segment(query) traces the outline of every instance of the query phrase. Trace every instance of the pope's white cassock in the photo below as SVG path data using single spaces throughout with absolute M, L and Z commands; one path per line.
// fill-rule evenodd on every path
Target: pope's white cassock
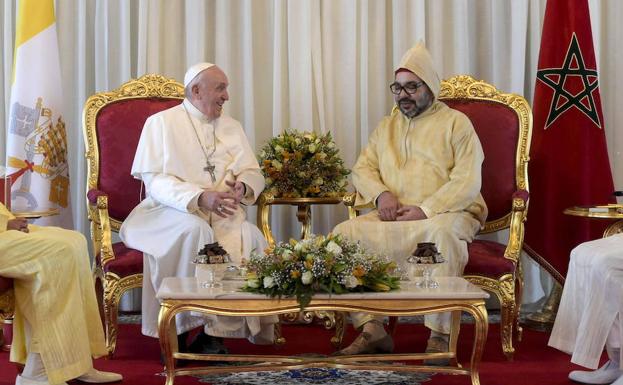
M 553 347 L 572 355 L 571 362 L 590 368 L 597 368 L 606 340 L 611 348 L 620 348 L 623 337 L 623 320 L 621 316 L 623 309 L 623 233 L 605 238 L 583 243 L 572 250 L 562 296 L 549 343 Z
M 143 129 L 132 166 L 132 175 L 145 183 L 147 196 L 130 214 L 121 227 L 120 235 L 125 244 L 144 253 L 144 268 L 142 310 L 142 333 L 157 338 L 157 318 L 160 304 L 154 296 L 164 277 L 193 277 L 195 268 L 192 260 L 205 244 L 217 241 L 231 256 L 234 263 L 240 263 L 242 257 L 248 258 L 252 250 L 263 251 L 268 245 L 257 227 L 245 221 L 246 211 L 240 206 L 232 216 L 223 218 L 198 208 L 198 198 L 204 189 L 215 191 L 229 191 L 225 181 L 239 181 L 245 184 L 247 192 L 241 203 L 252 204 L 264 188 L 264 180 L 251 147 L 239 122 L 225 115 L 210 121 L 186 99 L 183 103 L 148 118 Z M 206 323 L 206 334 L 224 337 L 247 337 L 256 342 L 271 342 L 273 338 L 273 327 L 277 317 L 221 317 L 184 313 L 177 316 L 177 329 L 179 334 Z M 215 183 L 205 168 L 207 154 L 214 167 Z

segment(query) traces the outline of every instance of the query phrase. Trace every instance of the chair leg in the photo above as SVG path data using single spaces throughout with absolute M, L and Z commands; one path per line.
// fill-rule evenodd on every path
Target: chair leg
M 118 304 L 120 297 L 118 292 L 119 290 L 119 281 L 116 279 L 111 279 L 109 278 L 105 280 L 104 289 L 104 306 L 105 332 L 106 344 L 108 352 L 108 357 L 112 358 L 115 352 L 118 329 Z
M 346 314 L 343 312 L 335 312 L 335 335 L 331 338 L 331 342 L 334 347 L 339 350 L 342 346 L 343 338 L 346 326 Z
M 520 273 L 515 283 L 515 312 L 514 316 L 515 324 L 515 329 L 517 341 L 522 341 L 523 330 L 520 324 L 519 316 L 523 297 L 523 275 L 520 268 Z
M 513 346 L 513 328 L 516 318 L 516 308 L 514 294 L 514 284 L 512 290 L 508 291 L 503 288 L 497 294 L 500 301 L 501 311 L 501 321 L 500 328 L 502 347 L 504 354 L 509 361 L 512 361 L 515 350 Z
M 281 323 L 281 319 L 278 320 L 280 321 L 276 323 L 274 327 L 274 344 L 277 345 L 283 345 L 286 343 L 286 339 L 283 337 L 282 332 Z

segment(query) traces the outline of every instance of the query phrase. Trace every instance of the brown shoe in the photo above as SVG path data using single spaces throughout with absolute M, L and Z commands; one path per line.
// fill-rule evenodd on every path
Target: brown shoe
M 380 339 L 373 341 L 371 340 L 372 336 L 366 332 L 362 332 L 349 346 L 332 354 L 335 355 L 353 355 L 362 354 L 385 353 L 389 353 L 393 352 L 394 346 L 393 340 L 390 335 L 386 335 Z
M 427 346 L 425 353 L 444 353 L 449 351 L 449 343 L 444 339 L 440 337 L 432 337 L 428 339 Z M 435 359 L 428 359 L 423 361 L 423 365 L 438 366 L 448 366 L 450 362 L 449 358 L 439 358 Z

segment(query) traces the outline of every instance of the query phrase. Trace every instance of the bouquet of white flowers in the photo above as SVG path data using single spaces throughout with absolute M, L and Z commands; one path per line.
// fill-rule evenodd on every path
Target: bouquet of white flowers
M 314 293 L 331 293 L 340 294 L 348 292 L 377 291 L 387 291 L 399 288 L 399 277 L 393 276 L 396 266 L 394 262 L 382 257 L 369 253 L 358 243 L 348 241 L 340 236 L 328 236 L 314 235 L 310 238 L 300 241 L 291 240 L 287 243 L 280 243 L 267 250 L 265 254 L 252 254 L 247 264 L 248 273 L 244 291 L 267 294 L 272 297 L 295 296 L 302 309 L 309 303 Z

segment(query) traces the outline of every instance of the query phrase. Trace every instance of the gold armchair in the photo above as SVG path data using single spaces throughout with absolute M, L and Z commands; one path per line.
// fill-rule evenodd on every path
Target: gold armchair
M 4 323 L 4 321 L 13 317 L 15 302 L 13 288 L 13 280 L 5 277 L 0 277 L 0 347 L 4 345 L 4 340 L 2 324 Z
M 118 304 L 124 292 L 142 286 L 143 257 L 140 251 L 128 248 L 121 242 L 113 243 L 112 232 L 118 232 L 122 222 L 143 197 L 140 181 L 134 179 L 130 174 L 132 162 L 145 120 L 152 114 L 179 104 L 184 96 L 184 87 L 174 80 L 157 75 L 149 74 L 137 79 L 130 80 L 114 91 L 95 94 L 86 101 L 83 113 L 83 127 L 88 169 L 86 194 L 88 217 L 91 223 L 91 231 L 93 251 L 96 257 L 93 268 L 97 292 L 103 308 L 105 333 L 109 356 L 113 355 L 116 345 Z
M 13 288 L 13 280 L 9 278 L 0 276 L 0 347 L 4 346 L 3 325 L 5 320 L 10 319 L 13 317 L 15 302 Z M 5 182 L 4 177 L 0 177 L 0 203 L 5 204 L 6 201 L 7 206 L 10 210 L 10 200 L 8 192 L 10 187 L 4 185 Z
M 519 95 L 502 93 L 492 85 L 465 75 L 458 75 L 442 82 L 439 99 L 451 107 L 463 112 L 470 118 L 483 147 L 485 158 L 482 168 L 482 185 L 481 192 L 489 210 L 487 222 L 479 234 L 488 234 L 508 229 L 509 235 L 507 244 L 478 238 L 468 245 L 469 259 L 464 271 L 464 278 L 485 290 L 494 293 L 499 300 L 501 308 L 501 330 L 502 350 L 510 361 L 514 355 L 513 338 L 521 339 L 521 329 L 518 323 L 518 315 L 522 297 L 523 281 L 521 266 L 519 262 L 524 238 L 524 223 L 526 219 L 529 196 L 527 175 L 532 125 L 532 113 L 527 101 Z M 351 219 L 358 214 L 353 195 L 345 200 Z

